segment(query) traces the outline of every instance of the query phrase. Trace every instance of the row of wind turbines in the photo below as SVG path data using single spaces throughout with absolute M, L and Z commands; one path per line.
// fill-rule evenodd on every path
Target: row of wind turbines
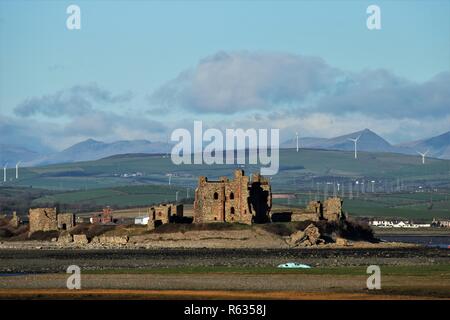
M 3 168 L 3 182 L 6 182 L 7 180 L 7 169 L 8 163 L 6 163 Z M 20 160 L 16 165 L 15 168 L 16 169 L 15 172 L 15 179 L 19 179 L 19 166 L 21 162 Z
M 362 134 L 361 134 L 354 138 L 348 138 L 348 140 L 353 142 L 354 144 L 354 158 L 357 159 L 358 159 L 357 148 L 357 143 L 360 138 L 361 138 Z M 423 153 L 418 151 L 415 151 L 422 156 L 422 164 L 425 164 L 425 158 L 429 151 L 428 149 L 427 151 Z M 297 131 L 296 134 L 296 152 L 299 152 L 299 135 Z

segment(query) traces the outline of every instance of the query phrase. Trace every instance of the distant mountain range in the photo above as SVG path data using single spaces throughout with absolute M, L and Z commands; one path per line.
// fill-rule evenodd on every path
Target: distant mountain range
M 95 160 L 116 155 L 125 154 L 134 154 L 138 153 L 155 154 L 168 152 L 170 147 L 167 143 L 159 142 L 153 142 L 146 140 L 138 140 L 120 141 L 109 143 L 88 139 L 88 140 L 78 143 L 62 151 L 43 155 L 23 147 L 7 145 L 0 145 L 0 165 L 9 164 L 8 167 L 14 166 L 18 161 L 22 161 L 23 165 L 30 166 Z M 358 141 L 358 150 L 370 152 L 388 152 L 406 154 L 417 154 L 417 151 L 424 152 L 429 150 L 427 155 L 431 157 L 446 159 L 450 159 L 450 131 L 440 135 L 426 139 L 393 145 L 374 132 L 368 129 L 332 138 L 299 137 L 300 148 L 352 151 L 354 147 L 353 142 L 347 139 L 352 138 L 360 137 Z M 281 143 L 281 148 L 296 148 L 296 138 Z
M 4 146 L 0 151 L 1 156 L 0 159 L 3 163 L 9 162 L 10 166 L 18 162 L 16 161 L 22 161 L 24 166 L 31 166 L 74 162 L 96 160 L 114 155 L 125 154 L 145 153 L 150 154 L 165 153 L 169 149 L 167 143 L 155 142 L 151 142 L 147 140 L 140 140 L 120 141 L 109 143 L 89 139 L 72 146 L 59 152 L 51 153 L 47 155 L 42 155 L 23 148 L 14 148 L 10 146 Z
M 24 147 L 14 146 L 12 145 L 0 144 L 0 165 L 3 166 L 7 164 L 9 166 L 13 166 L 19 161 L 26 163 L 34 160 L 40 157 L 40 154 L 34 151 L 32 151 Z
M 437 158 L 450 159 L 450 131 L 441 135 L 427 139 L 395 145 L 393 145 L 374 132 L 368 129 L 328 139 L 324 138 L 315 138 L 311 137 L 299 138 L 299 144 L 301 148 L 320 149 L 335 150 L 350 151 L 354 150 L 354 143 L 348 139 L 359 138 L 357 145 L 359 151 L 376 152 L 386 152 L 406 154 L 417 154 L 417 151 L 422 152 L 429 150 L 428 156 Z M 296 148 L 296 138 L 281 143 L 281 148 Z
M 423 153 L 429 151 L 428 155 L 438 158 L 446 159 L 450 159 L 450 131 L 440 135 L 431 138 L 400 144 L 396 146 L 402 147 L 416 150 Z

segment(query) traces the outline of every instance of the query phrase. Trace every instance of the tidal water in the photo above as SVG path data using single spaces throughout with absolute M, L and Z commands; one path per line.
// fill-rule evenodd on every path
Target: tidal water
M 431 236 L 425 235 L 380 235 L 380 239 L 391 242 L 401 242 L 419 244 L 432 247 L 449 248 L 450 244 L 450 235 L 429 235 Z

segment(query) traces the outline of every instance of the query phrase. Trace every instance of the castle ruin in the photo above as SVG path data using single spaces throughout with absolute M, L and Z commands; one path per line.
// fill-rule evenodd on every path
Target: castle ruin
M 57 213 L 57 208 L 36 208 L 29 210 L 29 230 L 30 234 L 39 231 L 54 231 L 58 230 Z
M 249 224 L 256 222 L 260 223 L 269 221 L 269 214 L 272 204 L 272 196 L 270 182 L 259 174 L 253 174 L 251 180 L 245 175 L 243 170 L 238 169 L 234 171 L 234 176 L 232 180 L 225 177 L 220 177 L 218 181 L 210 181 L 204 176 L 199 177 L 198 187 L 195 191 L 194 212 L 193 223 L 226 222 L 235 222 Z
M 75 226 L 75 219 L 74 214 L 70 213 L 63 213 L 59 214 L 57 211 L 57 208 L 35 208 L 29 210 L 29 233 L 31 234 L 37 231 L 48 231 L 67 230 Z
M 314 200 L 309 202 L 305 209 L 298 209 L 293 211 L 291 217 L 291 221 L 317 221 L 321 220 L 334 221 L 338 221 L 345 218 L 342 208 L 342 199 L 337 197 L 327 198 L 324 202 Z
M 147 212 L 149 217 L 148 224 L 148 229 L 153 229 L 160 225 L 169 223 L 174 222 L 178 218 L 183 218 L 183 205 L 179 204 L 161 204 L 159 205 L 148 208 Z

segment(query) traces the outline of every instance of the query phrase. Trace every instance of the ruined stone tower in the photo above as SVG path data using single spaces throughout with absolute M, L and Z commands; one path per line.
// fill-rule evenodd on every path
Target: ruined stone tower
M 223 176 L 217 181 L 210 181 L 205 177 L 200 177 L 198 186 L 195 191 L 194 214 L 194 223 L 223 222 L 236 222 L 250 224 L 253 222 L 264 222 L 268 221 L 269 214 L 271 207 L 271 188 L 268 180 L 258 174 L 253 174 L 251 182 L 245 174 L 243 170 L 235 170 L 233 180 Z

